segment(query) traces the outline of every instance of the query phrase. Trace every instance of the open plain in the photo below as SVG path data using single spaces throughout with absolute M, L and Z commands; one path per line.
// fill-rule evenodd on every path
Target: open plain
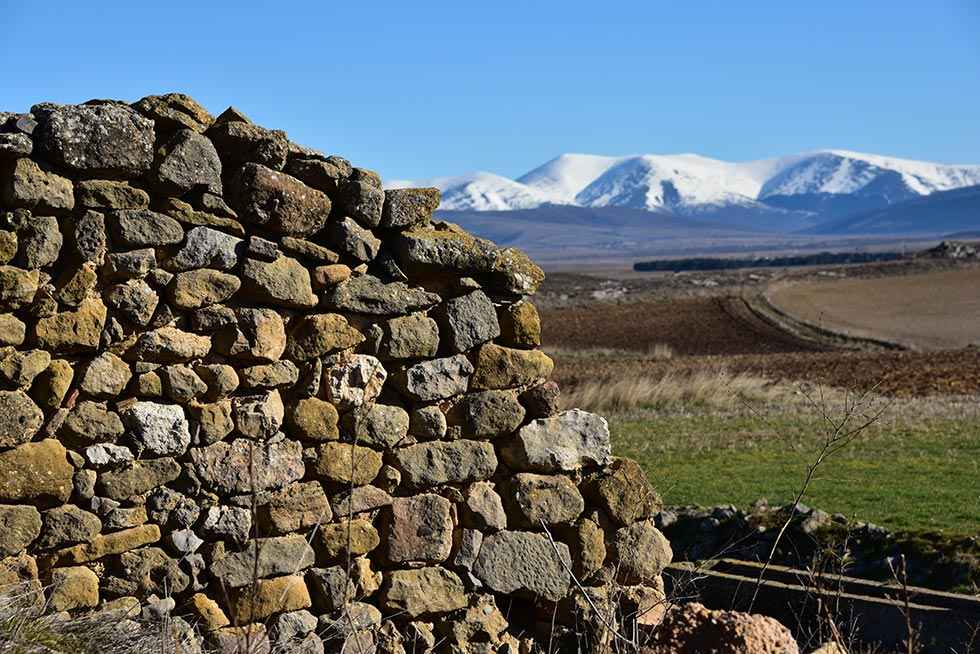
M 542 290 L 543 343 L 557 362 L 555 374 L 568 404 L 601 410 L 609 416 L 617 451 L 640 460 L 651 472 L 668 505 L 747 505 L 764 498 L 775 504 L 793 500 L 807 470 L 838 423 L 861 428 L 818 471 L 803 500 L 826 511 L 912 533 L 939 532 L 952 536 L 976 537 L 980 513 L 980 348 L 944 347 L 937 341 L 929 351 L 894 348 L 826 333 L 804 333 L 760 310 L 760 300 L 771 287 L 802 288 L 833 306 L 860 307 L 869 283 L 907 301 L 904 306 L 884 315 L 882 334 L 869 321 L 865 336 L 888 340 L 902 324 L 901 315 L 917 317 L 908 324 L 928 336 L 933 319 L 966 333 L 977 328 L 968 290 L 980 271 L 976 264 L 914 260 L 891 264 L 813 269 L 665 275 L 551 273 Z M 927 279 L 932 292 L 919 293 Z

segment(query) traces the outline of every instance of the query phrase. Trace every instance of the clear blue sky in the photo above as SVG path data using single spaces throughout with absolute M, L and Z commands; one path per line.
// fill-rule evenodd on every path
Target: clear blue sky
M 976 0 L 775 1 L 509 2 L 338 2 L 165 1 L 161 2 L 0 0 L 0 109 L 23 110 L 38 100 L 76 102 L 99 96 L 134 100 L 146 94 L 181 89 L 216 113 L 233 103 L 263 125 L 286 129 L 294 139 L 379 170 L 387 178 L 418 178 L 483 169 L 514 177 L 564 151 L 609 154 L 692 152 L 739 161 L 828 146 L 954 163 L 980 163 L 980 2 Z

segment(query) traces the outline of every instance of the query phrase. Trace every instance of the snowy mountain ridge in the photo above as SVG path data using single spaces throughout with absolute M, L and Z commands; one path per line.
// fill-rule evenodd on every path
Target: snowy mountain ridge
M 839 150 L 823 150 L 790 156 L 747 162 L 728 162 L 692 154 L 611 157 L 585 154 L 563 154 L 514 180 L 488 172 L 427 180 L 392 182 L 387 187 L 436 186 L 444 193 L 441 209 L 461 211 L 504 211 L 530 209 L 551 204 L 590 207 L 621 207 L 695 216 L 735 207 L 749 211 L 793 213 L 798 216 L 840 217 L 851 197 L 860 198 L 860 207 L 886 206 L 931 193 L 980 184 L 980 165 L 948 165 Z

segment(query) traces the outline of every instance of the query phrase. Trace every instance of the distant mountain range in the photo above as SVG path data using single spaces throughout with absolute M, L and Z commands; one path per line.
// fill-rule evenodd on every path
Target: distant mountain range
M 564 251 L 575 256 L 591 247 L 610 252 L 639 252 L 661 240 L 698 238 L 712 241 L 767 235 L 824 236 L 922 236 L 980 229 L 980 165 L 947 165 L 838 150 L 827 150 L 756 161 L 732 163 L 691 154 L 614 157 L 566 153 L 514 180 L 487 172 L 445 178 L 391 182 L 388 187 L 436 186 L 443 192 L 441 215 L 485 236 L 540 252 Z

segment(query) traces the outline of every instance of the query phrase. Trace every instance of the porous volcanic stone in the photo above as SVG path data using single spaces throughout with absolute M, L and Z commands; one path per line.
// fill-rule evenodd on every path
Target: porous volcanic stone
M 38 538 L 42 525 L 41 516 L 35 507 L 24 505 L 16 506 L 0 505 L 0 556 L 5 557 L 15 555 L 22 551 Z
M 68 461 L 68 453 L 62 444 L 52 438 L 40 441 L 25 443 L 14 448 L 0 453 L 0 500 L 7 502 L 21 502 L 44 506 L 66 503 L 72 491 L 74 469 Z
M 294 177 L 256 163 L 247 163 L 238 171 L 231 184 L 235 207 L 242 220 L 285 235 L 304 236 L 318 231 L 325 225 L 332 206 L 330 198 L 322 192 L 307 186 Z
M 31 440 L 43 424 L 44 416 L 40 409 L 24 391 L 16 391 L 0 391 L 0 448 L 7 448 L 16 446 Z
M 385 200 L 381 220 L 381 227 L 403 229 L 424 225 L 430 221 L 433 213 L 441 201 L 441 192 L 435 188 L 408 188 L 385 191 Z
M 35 147 L 46 160 L 71 170 L 91 176 L 105 174 L 115 177 L 129 178 L 138 177 L 149 170 L 153 159 L 154 130 L 152 122 L 123 104 L 62 106 L 41 117 L 34 135 Z

